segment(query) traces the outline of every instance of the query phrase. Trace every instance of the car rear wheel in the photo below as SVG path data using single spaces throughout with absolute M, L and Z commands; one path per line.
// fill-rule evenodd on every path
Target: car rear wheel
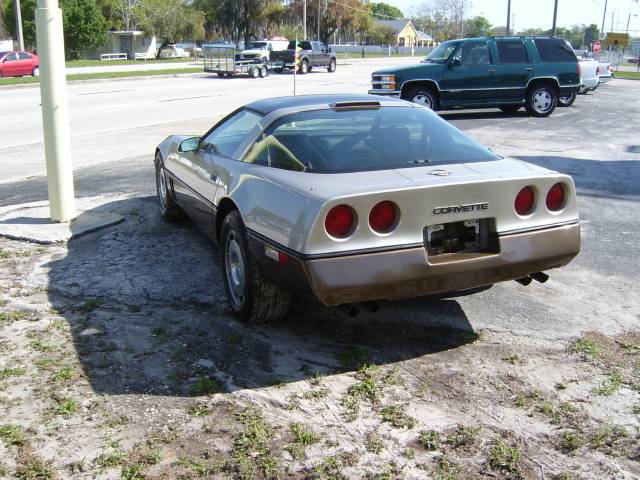
M 429 108 L 433 110 L 438 110 L 438 101 L 437 97 L 432 89 L 428 87 L 414 87 L 407 90 L 407 92 L 401 97 L 404 99 L 412 102 Z
M 554 88 L 548 84 L 539 84 L 529 89 L 526 96 L 526 101 L 525 105 L 526 109 L 530 115 L 538 117 L 547 117 L 553 112 L 557 104 L 557 94 Z
M 332 73 L 336 71 L 336 61 L 335 59 L 331 59 L 330 63 L 327 69 L 328 72 Z
M 39 76 L 39 67 L 35 67 L 32 72 L 32 76 L 37 77 Z
M 520 105 L 508 105 L 506 106 L 499 107 L 501 108 L 499 109 L 506 113 L 514 113 L 518 111 L 521 107 Z
M 160 213 L 163 218 L 168 221 L 176 221 L 184 218 L 184 214 L 173 198 L 167 181 L 161 154 L 157 152 L 155 161 L 156 181 L 157 193 L 160 205 Z
M 306 74 L 309 70 L 309 65 L 307 60 L 302 60 L 302 62 L 300 64 L 298 73 L 301 74 Z
M 576 93 L 566 96 L 560 96 L 558 99 L 558 106 L 561 107 L 568 107 L 572 105 L 575 101 L 577 96 Z
M 240 213 L 232 210 L 225 218 L 222 225 L 220 247 L 221 261 L 225 289 L 230 306 L 234 314 L 239 318 L 250 323 L 262 323 L 281 319 L 288 313 L 292 297 L 291 293 L 278 287 L 263 277 L 259 269 L 253 260 L 248 245 L 246 231 Z

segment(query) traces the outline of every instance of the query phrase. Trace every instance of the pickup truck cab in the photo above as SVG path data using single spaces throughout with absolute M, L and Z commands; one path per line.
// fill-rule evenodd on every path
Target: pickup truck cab
M 336 69 L 336 56 L 328 46 L 322 42 L 314 41 L 298 41 L 298 45 L 302 49 L 298 52 L 300 61 L 298 68 L 298 73 L 305 74 L 316 67 L 326 67 L 328 72 L 334 72 Z M 295 69 L 296 41 L 290 41 L 286 50 L 278 52 L 272 52 L 271 58 L 275 71 L 279 73 L 286 69 Z
M 441 44 L 424 60 L 416 65 L 378 70 L 372 74 L 372 88 L 368 93 L 398 97 L 435 109 L 488 108 L 499 108 L 507 112 L 513 112 L 524 106 L 531 115 L 541 117 L 549 116 L 558 104 L 558 98 L 574 95 L 581 86 L 577 58 L 569 45 L 561 38 L 506 36 L 473 38 L 448 41 Z
M 250 42 L 242 52 L 241 51 L 240 58 L 242 60 L 255 60 L 265 63 L 271 60 L 271 52 L 276 51 L 282 51 L 286 49 L 289 42 L 286 40 L 265 40 L 259 41 Z

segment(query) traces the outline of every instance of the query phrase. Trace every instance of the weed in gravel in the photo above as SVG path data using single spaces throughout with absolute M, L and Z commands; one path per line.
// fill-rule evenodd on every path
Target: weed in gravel
M 302 398 L 309 400 L 318 400 L 327 397 L 329 392 L 328 388 L 321 387 L 319 388 L 315 388 L 305 392 L 302 394 Z
M 212 459 L 204 459 L 202 460 L 190 457 L 179 458 L 173 465 L 189 468 L 197 477 L 204 478 L 209 478 L 217 474 L 222 472 L 225 462 L 221 457 L 217 456 Z M 192 477 L 183 477 L 187 479 Z
M 636 404 L 635 406 L 634 404 L 633 410 L 632 410 L 634 414 L 639 415 L 640 415 L 640 404 Z
M 77 400 L 70 398 L 65 398 L 60 401 L 58 405 L 54 408 L 54 412 L 58 415 L 60 415 L 66 418 L 70 417 L 75 413 L 76 413 L 79 407 L 79 404 Z
M 121 476 L 122 480 L 145 480 L 144 470 L 146 466 L 141 463 L 132 463 L 134 464 L 123 465 L 121 472 Z
M 492 443 L 488 459 L 489 466 L 494 470 L 510 473 L 519 473 L 518 463 L 522 455 L 518 448 L 514 446 L 510 446 L 505 442 L 502 439 L 496 438 Z
M 380 453 L 384 447 L 384 443 L 381 438 L 377 431 L 371 431 L 366 434 L 365 439 L 365 447 L 368 452 L 376 454 Z
M 213 379 L 209 377 L 202 377 L 196 381 L 192 388 L 192 394 L 196 396 L 212 395 L 220 391 L 218 383 Z
M 14 425 L 4 424 L 6 425 L 0 425 L 0 437 L 4 443 L 6 447 L 13 446 L 22 446 L 26 444 L 25 436 L 22 428 L 18 426 Z
M 462 472 L 462 467 L 447 455 L 442 455 L 437 458 L 436 463 L 432 470 L 432 473 L 434 480 L 457 480 Z
M 414 418 L 406 414 L 405 409 L 403 406 L 397 404 L 395 405 L 388 405 L 382 408 L 381 411 L 382 420 L 396 428 L 405 428 L 409 429 L 414 427 L 416 422 Z
M 397 464 L 393 461 L 390 462 L 379 467 L 379 471 L 375 472 L 367 472 L 364 478 L 367 480 L 394 480 L 398 479 L 401 472 L 401 470 Z
M 44 342 L 41 339 L 37 338 L 30 342 L 30 346 L 36 351 L 41 353 L 54 351 L 56 347 L 54 345 L 48 344 Z
M 523 365 L 527 362 L 517 354 L 511 354 L 511 355 L 503 357 L 502 359 L 503 361 L 512 365 Z
M 310 478 L 316 480 L 346 480 L 347 478 L 342 472 L 343 469 L 347 467 L 353 466 L 357 463 L 358 459 L 356 454 L 352 452 L 344 452 L 324 459 L 312 469 Z
M 7 379 L 11 377 L 18 377 L 22 376 L 26 374 L 26 369 L 25 369 L 21 367 L 15 367 L 13 368 L 5 368 L 1 370 L 0 371 L 0 381 Z
M 190 416 L 195 417 L 201 417 L 209 415 L 210 411 L 210 410 L 207 405 L 200 403 L 195 403 L 197 404 L 190 405 L 187 410 L 187 412 Z
M 2 307 L 6 306 L 9 302 L 9 301 L 5 299 L 1 299 L 0 297 L 0 307 Z
M 603 396 L 610 396 L 618 391 L 622 383 L 623 378 L 621 374 L 617 372 L 613 371 L 609 372 L 607 380 L 605 381 L 599 386 L 593 389 L 593 393 Z
M 113 452 L 107 453 L 103 453 L 94 459 L 93 464 L 97 467 L 101 469 L 106 469 L 113 468 L 119 466 L 123 463 L 125 456 L 123 452 L 119 450 Z
M 311 386 L 315 387 L 319 386 L 323 384 L 326 377 L 322 372 L 316 371 L 311 377 L 307 379 L 307 380 Z
M 9 475 L 9 471 L 7 467 L 2 463 L 0 461 L 0 477 L 5 477 Z
M 607 424 L 600 427 L 592 436 L 590 444 L 592 449 L 597 450 L 610 450 L 614 447 L 616 443 L 623 439 L 629 437 L 629 433 L 624 426 Z
M 56 477 L 51 467 L 38 458 L 34 457 L 30 457 L 22 461 L 20 465 L 19 465 L 16 473 L 19 480 L 52 480 Z
M 317 443 L 319 439 L 317 434 L 308 428 L 304 425 L 300 423 L 292 423 L 289 427 L 290 432 L 293 436 L 295 442 L 305 446 L 311 445 Z
M 5 326 L 18 321 L 22 320 L 29 319 L 31 316 L 30 312 L 25 311 L 21 310 L 13 310 L 15 311 L 0 312 L 0 326 Z
M 374 365 L 370 365 L 364 364 L 356 373 L 356 377 L 359 381 L 359 382 L 349 387 L 347 393 L 352 396 L 368 399 L 372 404 L 378 404 L 382 390 L 379 379 L 380 375 L 379 368 Z
M 423 380 L 419 382 L 418 386 L 417 393 L 420 397 L 424 397 L 432 390 L 432 386 L 430 382 L 427 380 Z
M 58 382 L 65 382 L 74 379 L 76 375 L 76 370 L 72 367 L 62 367 L 54 376 L 54 380 Z
M 458 424 L 454 432 L 446 437 L 445 443 L 455 448 L 472 445 L 474 444 L 481 429 L 478 425 L 477 427 L 466 426 L 462 424 Z
M 428 430 L 420 433 L 419 437 L 418 442 L 425 450 L 432 451 L 438 450 L 440 443 L 440 437 L 438 432 L 433 430 Z
M 575 455 L 578 450 L 586 445 L 586 441 L 583 435 L 579 431 L 570 430 L 562 433 L 559 440 L 559 446 L 560 450 L 567 454 L 571 455 Z
M 569 349 L 571 353 L 577 354 L 584 358 L 594 359 L 600 356 L 601 352 L 601 347 L 592 340 L 588 338 L 584 337 L 577 340 L 571 345 Z
M 269 443 L 273 435 L 273 428 L 266 421 L 260 412 L 252 408 L 247 408 L 237 414 L 237 418 L 243 427 L 242 431 L 235 437 L 232 453 L 234 463 L 233 467 L 239 478 L 244 478 L 248 479 L 257 477 L 257 472 L 261 471 L 266 475 L 270 472 L 277 472 L 278 469 L 276 461 L 269 455 Z
M 415 459 L 416 451 L 412 448 L 407 448 L 402 452 L 402 456 L 408 460 L 413 460 Z

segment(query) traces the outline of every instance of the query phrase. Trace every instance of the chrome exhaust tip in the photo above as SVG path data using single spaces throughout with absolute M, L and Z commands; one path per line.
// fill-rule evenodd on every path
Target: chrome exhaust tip
M 544 283 L 548 281 L 549 277 L 549 275 L 543 272 L 535 272 L 537 273 L 533 273 L 529 276 L 540 283 Z
M 532 282 L 532 278 L 529 276 L 524 277 L 515 279 L 515 281 L 524 286 L 528 286 Z

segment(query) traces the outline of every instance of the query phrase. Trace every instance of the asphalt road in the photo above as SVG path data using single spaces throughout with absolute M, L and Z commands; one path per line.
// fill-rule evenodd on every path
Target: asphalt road
M 530 118 L 523 111 L 509 116 L 496 110 L 445 112 L 442 116 L 500 154 L 518 158 L 572 175 L 577 185 L 582 226 L 583 247 L 580 255 L 568 267 L 551 272 L 551 280 L 546 284 L 523 287 L 513 282 L 496 285 L 490 290 L 456 299 L 473 328 L 503 329 L 548 339 L 563 338 L 594 328 L 609 334 L 640 328 L 639 272 L 640 232 L 637 220 L 640 216 L 640 142 L 637 129 L 640 112 L 640 82 L 616 80 L 591 94 L 579 97 L 573 107 L 558 110 L 547 119 Z M 260 84 L 277 86 L 278 90 L 263 89 L 247 90 L 255 81 L 244 79 L 221 80 L 205 78 L 184 79 L 194 90 L 173 93 L 181 98 L 200 96 L 209 85 L 216 85 L 216 97 L 191 101 L 159 102 L 168 99 L 162 89 L 170 80 L 159 80 L 83 85 L 76 90 L 120 90 L 123 85 L 135 84 L 141 92 L 148 91 L 142 111 L 116 116 L 110 103 L 121 97 L 115 94 L 96 94 L 95 99 L 105 110 L 104 115 L 98 107 L 75 115 L 76 139 L 91 155 L 76 170 L 77 196 L 128 193 L 153 196 L 154 188 L 151 158 L 152 136 L 178 126 L 201 126 L 192 130 L 176 129 L 177 134 L 202 131 L 214 117 L 252 98 L 283 93 L 284 79 L 273 77 Z M 351 77 L 330 76 L 324 72 L 303 77 L 303 91 L 366 91 L 365 67 L 361 64 L 351 67 Z M 46 184 L 43 176 L 0 184 L 0 205 L 46 199 Z M 406 316 L 423 314 L 424 301 L 409 301 L 398 304 Z M 1 137 L 3 155 L 18 148 L 34 150 L 35 146 L 11 147 L 7 144 L 19 135 L 14 125 L 14 131 Z M 126 158 L 116 154 L 127 141 L 137 148 L 145 147 L 146 153 Z M 78 126 L 78 116 L 95 117 L 95 123 Z M 445 312 L 432 311 L 433 315 L 445 323 L 450 316 Z M 159 127 L 141 127 L 145 121 L 156 121 Z M 388 307 L 380 315 L 391 314 L 396 307 Z M 102 136 L 107 140 L 97 145 L 94 141 Z M 4 159 L 0 163 L 4 175 L 7 167 Z M 150 132 L 144 139 L 138 137 L 141 131 Z M 21 157 L 25 163 L 32 161 L 31 156 Z

